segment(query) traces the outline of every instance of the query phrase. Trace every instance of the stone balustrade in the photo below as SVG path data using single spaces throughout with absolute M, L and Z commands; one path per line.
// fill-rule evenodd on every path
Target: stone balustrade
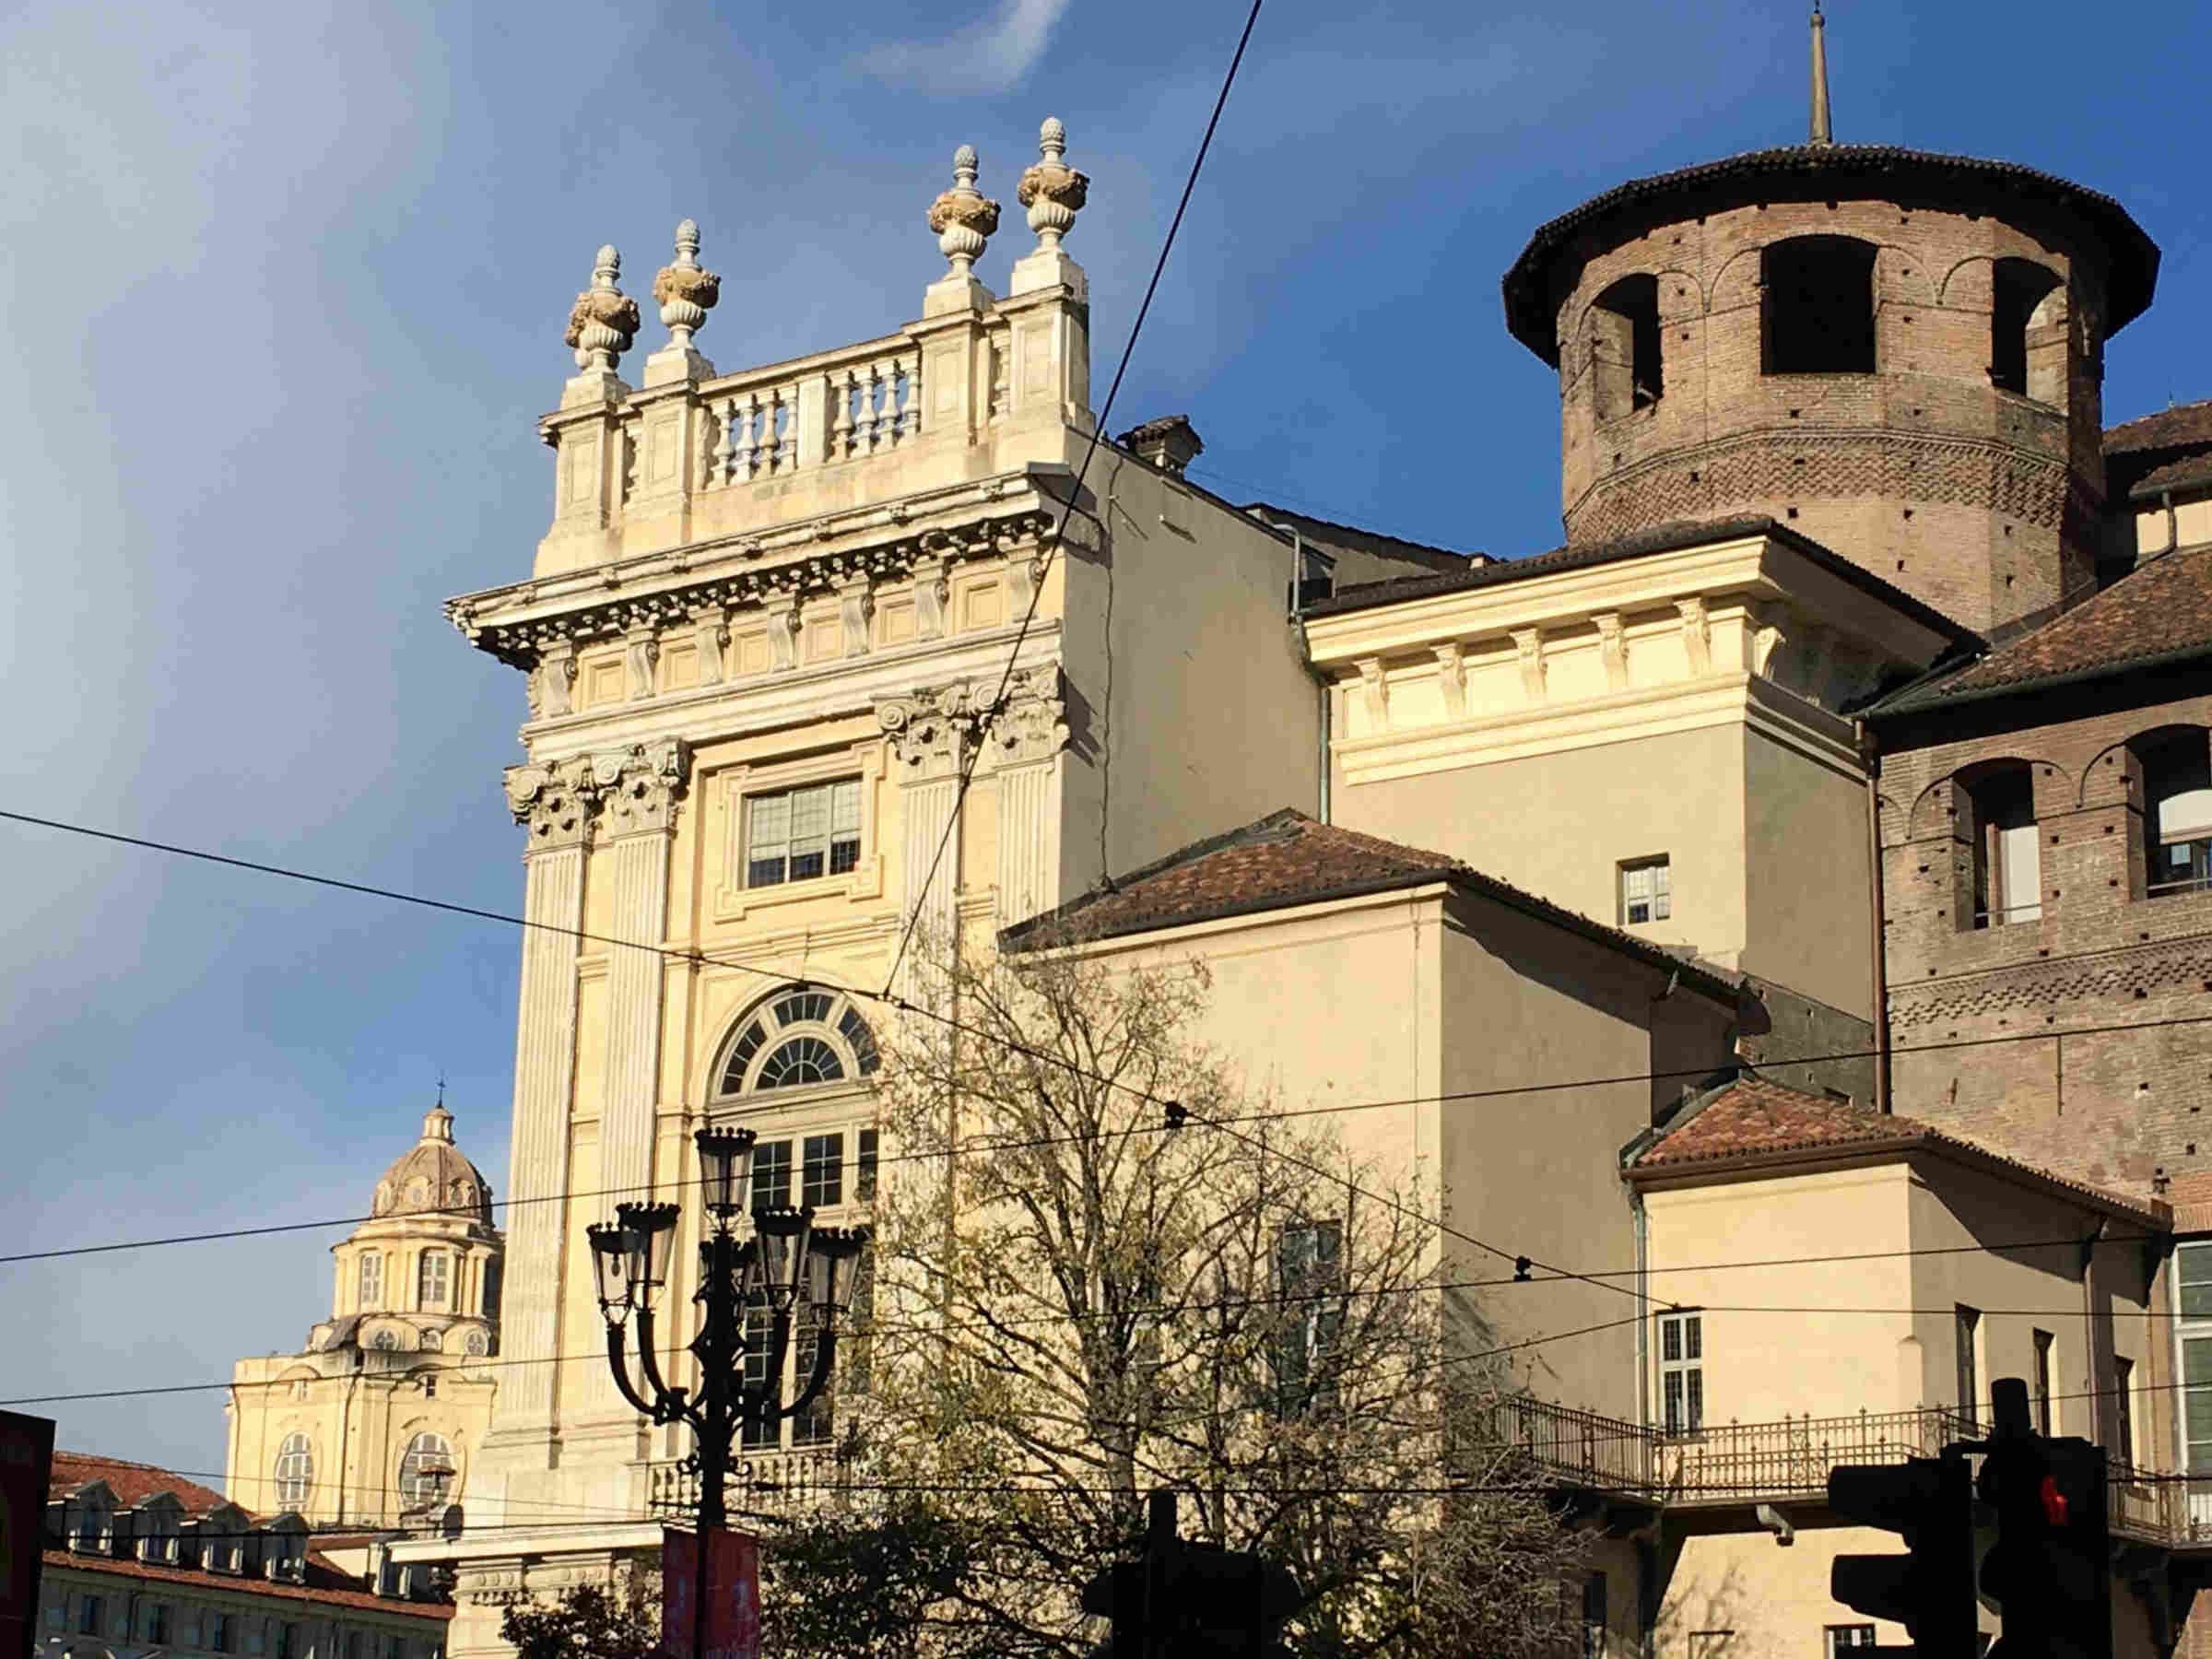
M 558 454 L 555 513 L 534 573 L 542 578 L 865 507 L 1036 465 L 1063 465 L 1090 434 L 1088 278 L 1061 245 L 1087 197 L 1088 180 L 1065 163 L 1065 130 L 1054 120 L 1041 134 L 1041 160 L 1021 177 L 1021 194 L 1038 245 L 1013 265 L 1003 298 L 985 287 L 973 269 L 999 219 L 997 206 L 975 188 L 979 161 L 966 146 L 956 158 L 954 186 L 932 203 L 926 218 L 949 270 L 924 291 L 921 318 L 888 335 L 735 373 L 720 373 L 695 343 L 724 293 L 722 279 L 700 265 L 700 231 L 689 219 L 677 228 L 676 261 L 657 273 L 653 290 L 670 340 L 645 359 L 640 387 L 620 379 L 620 363 L 642 324 L 638 303 L 621 291 L 619 253 L 605 246 L 570 318 L 568 338 L 579 368 L 539 432 Z

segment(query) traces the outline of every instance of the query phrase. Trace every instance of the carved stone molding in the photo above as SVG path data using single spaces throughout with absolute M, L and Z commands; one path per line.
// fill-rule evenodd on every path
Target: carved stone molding
M 1541 702 L 1547 695 L 1547 687 L 1543 636 L 1540 628 L 1528 627 L 1512 630 L 1523 690 L 1529 702 Z
M 870 648 L 870 627 L 875 603 L 869 579 L 864 574 L 848 581 L 839 591 L 840 612 L 843 656 L 850 657 L 865 655 Z
M 625 654 L 627 694 L 630 700 L 641 700 L 652 697 L 655 690 L 655 670 L 661 649 L 657 635 L 649 625 L 629 629 L 626 637 Z
M 918 626 L 935 619 L 942 633 L 946 571 L 954 561 L 1018 555 L 1040 548 L 1054 520 L 1050 512 L 1025 510 L 837 551 L 812 549 L 772 564 L 751 564 L 695 581 L 643 591 L 609 568 L 606 580 L 564 597 L 559 612 L 491 622 L 485 616 L 494 604 L 543 604 L 550 595 L 535 595 L 528 584 L 452 601 L 446 614 L 472 643 L 514 666 L 531 668 L 559 649 L 627 637 L 635 629 L 691 625 L 709 606 L 731 611 L 789 610 L 811 596 L 832 594 L 864 575 L 877 587 L 914 578 L 919 588 L 932 585 L 923 573 L 933 573 L 936 593 L 916 597 Z
M 959 684 L 877 702 L 876 711 L 879 727 L 889 737 L 897 762 L 906 782 L 924 782 L 958 774 L 980 724 L 979 694 L 968 685 Z
M 1681 620 L 1683 641 L 1689 672 L 1693 677 L 1703 677 L 1712 673 L 1711 648 L 1711 626 L 1704 598 L 1700 594 L 1676 600 L 1677 608 Z
M 1446 719 L 1453 721 L 1464 719 L 1466 713 L 1466 691 L 1465 670 L 1463 649 L 1459 641 L 1446 641 L 1433 647 L 1439 668 L 1439 682 Z
M 917 639 L 941 638 L 946 633 L 946 608 L 950 594 L 947 563 L 942 559 L 931 557 L 915 561 L 912 573 Z
M 1379 732 L 1388 728 L 1388 686 L 1382 662 L 1376 658 L 1361 659 L 1357 665 L 1365 709 L 1371 727 Z
M 998 753 L 1001 766 L 1046 759 L 1064 747 L 1069 735 L 1057 665 L 1045 665 L 1018 673 L 1009 682 L 1005 704 L 991 724 L 990 740 Z
M 504 781 L 510 809 L 528 836 L 528 853 L 581 847 L 588 839 L 599 793 L 589 760 L 579 758 L 547 765 L 526 764 L 507 769 Z
M 1623 618 L 1618 611 L 1596 614 L 1593 618 L 1599 636 L 1601 659 L 1610 691 L 1626 689 L 1629 682 Z
M 671 827 L 677 805 L 684 796 L 688 782 L 688 747 L 682 739 L 665 738 L 591 756 L 591 772 L 606 819 L 603 833 L 611 837 L 651 831 L 665 831 Z
M 694 614 L 696 659 L 698 664 L 698 684 L 703 687 L 720 684 L 725 677 L 725 651 L 730 641 L 730 633 L 724 613 L 719 606 L 702 607 Z

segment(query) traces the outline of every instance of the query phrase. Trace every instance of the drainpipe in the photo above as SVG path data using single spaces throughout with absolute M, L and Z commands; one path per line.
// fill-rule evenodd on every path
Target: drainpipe
M 1648 1274 L 1648 1218 L 1641 1189 L 1630 1185 L 1630 1196 L 1637 1298 L 1639 1308 L 1636 1346 L 1638 1374 L 1637 1405 L 1639 1428 L 1648 1429 L 1651 1424 L 1649 1348 L 1650 1335 Z
M 1304 561 L 1302 535 L 1295 525 L 1279 524 L 1263 518 L 1258 521 L 1272 531 L 1290 536 L 1292 554 L 1290 571 L 1288 618 L 1297 634 L 1301 659 L 1316 684 L 1318 699 L 1317 819 L 1324 824 L 1332 822 L 1331 746 L 1334 727 L 1330 679 L 1314 665 L 1302 620 L 1302 579 Z
M 1875 1108 L 1886 1115 L 1892 1111 L 1891 1071 L 1887 1006 L 1882 848 L 1880 843 L 1878 805 L 1879 752 L 1877 741 L 1863 719 L 1853 722 L 1866 780 L 1865 791 L 1867 840 L 1870 861 L 1869 911 L 1872 1015 L 1875 1052 Z

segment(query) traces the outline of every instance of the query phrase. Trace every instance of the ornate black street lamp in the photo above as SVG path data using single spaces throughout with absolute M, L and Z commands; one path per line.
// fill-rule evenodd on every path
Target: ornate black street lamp
M 753 1237 L 740 1241 L 732 1228 L 749 1194 L 753 1130 L 704 1128 L 695 1135 L 712 1233 L 700 1244 L 700 1328 L 688 1348 L 699 1363 L 696 1388 L 669 1388 L 659 1374 L 653 1302 L 665 1282 L 679 1206 L 673 1204 L 620 1204 L 615 1224 L 587 1227 L 607 1330 L 607 1355 L 618 1386 L 629 1404 L 656 1425 L 683 1421 L 692 1426 L 695 1449 L 687 1465 L 699 1479 L 698 1554 L 693 1659 L 703 1659 L 710 1533 L 727 1524 L 724 1488 L 734 1442 L 748 1424 L 762 1431 L 808 1410 L 827 1387 L 832 1370 L 837 1323 L 849 1310 L 853 1265 L 866 1241 L 865 1229 L 816 1228 L 812 1207 L 766 1206 L 752 1209 Z M 782 1402 L 780 1383 L 794 1320 L 804 1302 L 815 1349 L 810 1375 L 793 1401 Z M 624 1335 L 633 1317 L 641 1389 L 630 1377 Z M 758 1383 L 745 1379 L 747 1350 L 764 1366 Z

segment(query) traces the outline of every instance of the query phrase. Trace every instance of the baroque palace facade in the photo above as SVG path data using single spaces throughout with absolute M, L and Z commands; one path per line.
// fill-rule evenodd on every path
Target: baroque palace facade
M 895 333 L 784 363 L 724 374 L 697 347 L 719 291 L 688 221 L 653 289 L 671 338 L 620 379 L 641 319 L 607 247 L 571 321 L 579 371 L 539 430 L 555 453 L 555 514 L 528 578 L 451 602 L 461 632 L 525 677 L 530 712 L 506 792 L 524 835 L 524 935 L 497 1404 L 466 1459 L 462 1535 L 394 1547 L 456 1571 L 455 1655 L 496 1653 L 500 1608 L 653 1547 L 685 1498 L 679 1439 L 640 1421 L 607 1375 L 583 1230 L 623 1195 L 670 1194 L 692 1179 L 690 1131 L 726 1120 L 760 1132 L 759 1196 L 858 1219 L 875 1186 L 873 1008 L 813 986 L 895 983 L 907 926 L 1020 948 L 1041 917 L 1076 918 L 1107 957 L 1209 962 L 1218 1043 L 1260 1083 L 1406 1104 L 1351 1120 L 1364 1150 L 1408 1160 L 1454 1224 L 1589 1271 L 1587 1279 L 1496 1315 L 1511 1333 L 1614 1320 L 1588 1341 L 1531 1349 L 1522 1432 L 1603 1544 L 1582 1605 L 1594 1653 L 1836 1653 L 1896 1638 L 1828 1599 L 1829 1559 L 1889 1543 L 1837 1524 L 1821 1497 L 1830 1465 L 1932 1452 L 1985 1419 L 1991 1378 L 2025 1376 L 2052 1431 L 2095 1437 L 2112 1455 L 2118 1652 L 2174 1652 L 2210 1549 L 2190 1473 L 2212 1474 L 2212 1433 L 2183 1384 L 2212 1386 L 2211 1130 L 2196 1129 L 2212 1075 L 2212 406 L 2103 426 L 2105 343 L 2151 301 L 2158 250 L 2115 201 L 2013 164 L 1834 143 L 1817 116 L 1811 141 L 1627 183 L 1538 229 L 1504 281 L 1507 326 L 1560 374 L 1565 547 L 1510 562 L 1451 554 L 1208 493 L 1183 474 L 1198 439 L 1177 417 L 1101 441 L 1089 406 L 1088 283 L 1063 244 L 1088 194 L 1054 121 L 1018 189 L 1034 238 L 994 294 L 974 272 L 999 219 L 965 148 L 928 218 L 950 266 Z M 832 1411 L 747 1454 L 750 1507 L 803 1498 L 829 1464 Z M 689 1299 L 685 1237 L 669 1300 Z

